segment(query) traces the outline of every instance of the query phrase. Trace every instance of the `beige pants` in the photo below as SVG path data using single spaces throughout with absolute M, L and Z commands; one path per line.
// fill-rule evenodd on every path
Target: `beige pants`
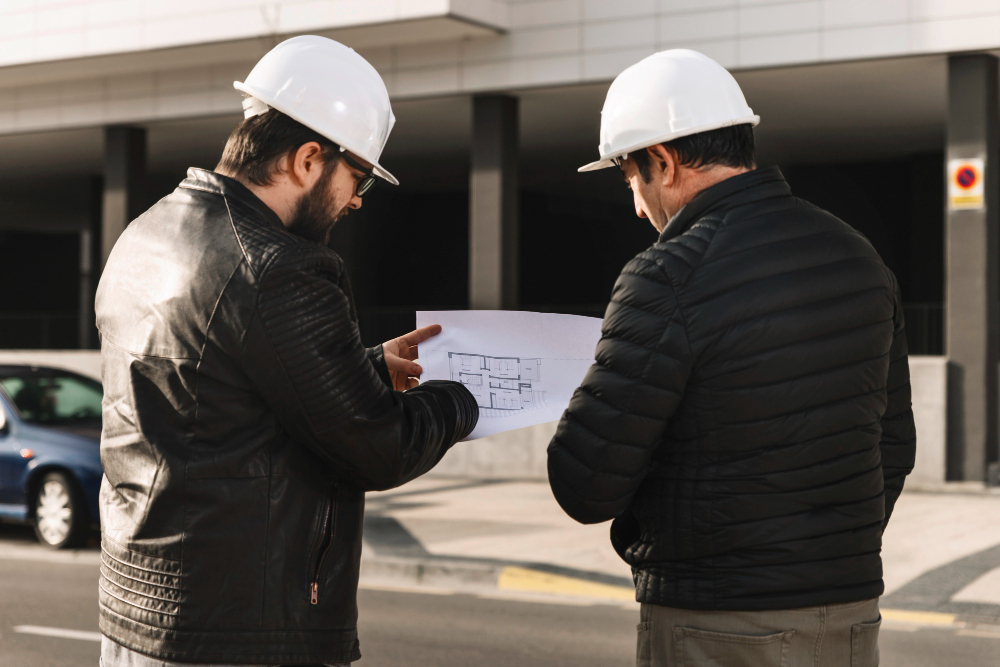
M 877 598 L 860 602 L 798 609 L 749 612 L 687 610 L 642 603 L 638 628 L 637 667 L 876 667 L 879 663 L 878 634 L 881 621 Z

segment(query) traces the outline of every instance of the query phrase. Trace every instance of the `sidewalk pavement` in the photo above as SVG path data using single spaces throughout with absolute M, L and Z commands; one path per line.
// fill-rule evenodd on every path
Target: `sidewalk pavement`
M 614 553 L 609 541 L 609 523 L 582 526 L 563 514 L 544 481 L 483 480 L 425 477 L 396 490 L 368 494 L 362 567 L 363 586 L 402 585 L 475 592 L 541 594 L 635 605 L 629 567 Z M 1000 493 L 903 492 L 886 532 L 883 549 L 886 590 L 882 603 L 885 620 L 918 626 L 939 625 L 962 627 L 971 622 L 992 624 L 988 631 L 1000 634 Z
M 511 597 L 569 604 L 608 604 L 636 610 L 630 568 L 615 555 L 609 540 L 609 523 L 584 527 L 565 515 L 554 500 L 546 482 L 424 477 L 392 491 L 367 494 L 361 587 L 472 594 L 484 597 Z M 886 588 L 881 604 L 885 625 L 910 630 L 926 627 L 949 627 L 959 633 L 1000 639 L 1000 493 L 954 484 L 949 492 L 903 491 L 883 540 L 883 559 Z M 52 551 L 35 542 L 29 528 L 5 526 L 0 558 L 95 566 L 101 561 L 96 539 L 88 548 L 75 551 Z

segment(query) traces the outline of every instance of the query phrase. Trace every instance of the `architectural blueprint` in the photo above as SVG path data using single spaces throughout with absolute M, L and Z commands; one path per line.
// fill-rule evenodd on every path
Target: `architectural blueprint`
M 424 370 L 421 381 L 439 379 L 460 382 L 474 395 L 480 408 L 479 422 L 468 439 L 474 439 L 500 432 L 559 419 L 594 359 L 595 349 L 600 337 L 601 319 L 569 315 L 506 311 L 434 311 L 417 313 L 417 327 L 440 323 L 443 333 L 420 344 L 419 361 Z
M 476 398 L 480 409 L 480 417 L 508 417 L 528 409 L 546 407 L 544 390 L 539 389 L 541 360 L 516 357 L 495 357 L 475 354 L 448 352 L 451 379 L 464 384 Z

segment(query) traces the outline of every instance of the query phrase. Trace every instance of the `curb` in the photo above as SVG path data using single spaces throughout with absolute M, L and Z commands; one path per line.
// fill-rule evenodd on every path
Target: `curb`
M 402 586 L 414 589 L 425 588 L 429 593 L 444 590 L 474 594 L 501 592 L 537 594 L 611 602 L 635 602 L 635 589 L 626 579 L 609 575 L 539 563 L 515 563 L 482 559 L 435 556 L 415 558 L 373 556 L 361 560 L 361 584 L 373 586 Z M 879 610 L 886 626 L 914 630 L 924 628 L 950 629 L 965 635 L 1000 639 L 1000 618 L 981 618 L 960 614 L 883 607 Z
M 391 581 L 416 586 L 444 586 L 475 589 L 495 588 L 503 566 L 491 563 L 478 563 L 446 558 L 434 559 L 391 557 L 362 557 L 360 571 L 362 581 Z
M 497 591 L 539 593 L 575 597 L 595 598 L 618 601 L 635 601 L 635 590 L 630 581 L 621 577 L 540 563 L 520 563 L 485 559 L 442 557 L 412 558 L 375 556 L 361 560 L 361 582 L 373 585 L 389 583 L 416 587 L 447 588 L 474 593 Z

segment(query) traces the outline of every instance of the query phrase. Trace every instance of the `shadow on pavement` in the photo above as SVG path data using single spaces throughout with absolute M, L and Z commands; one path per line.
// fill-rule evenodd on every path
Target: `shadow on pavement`
M 928 571 L 889 595 L 882 598 L 880 604 L 886 608 L 920 610 L 969 615 L 981 617 L 1000 618 L 1000 605 L 950 600 L 954 595 L 981 576 L 1000 566 L 1000 544 L 951 562 Z

